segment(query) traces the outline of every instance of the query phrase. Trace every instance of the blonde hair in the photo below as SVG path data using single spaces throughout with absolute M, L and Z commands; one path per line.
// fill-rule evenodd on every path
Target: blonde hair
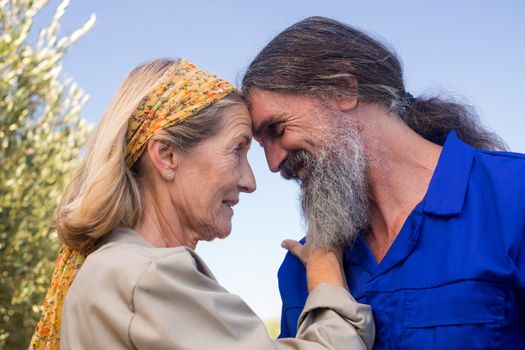
M 138 179 L 144 162 L 139 159 L 133 168 L 129 168 L 125 162 L 126 146 L 125 136 L 128 128 L 128 120 L 141 101 L 160 81 L 166 71 L 177 61 L 166 59 L 161 59 L 139 66 L 130 72 L 102 119 L 89 143 L 85 158 L 66 189 L 54 215 L 54 220 L 60 240 L 72 249 L 83 251 L 89 249 L 97 240 L 119 225 L 133 228 L 140 220 L 143 210 L 143 203 L 140 186 Z M 244 105 L 244 101 L 240 93 L 234 92 L 204 109 L 191 118 L 179 124 L 155 134 L 152 140 L 165 140 L 179 151 L 187 151 L 208 137 L 218 133 L 220 122 L 226 110 L 234 106 Z

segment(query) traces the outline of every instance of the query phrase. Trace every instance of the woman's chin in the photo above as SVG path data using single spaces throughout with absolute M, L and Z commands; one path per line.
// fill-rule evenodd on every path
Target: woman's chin
M 209 233 L 204 237 L 200 239 L 206 241 L 210 242 L 216 239 L 223 239 L 227 237 L 231 234 L 231 224 L 229 225 L 226 226 L 228 227 L 224 227 L 220 229 L 219 228 L 215 229 L 213 233 Z
M 217 237 L 219 239 L 223 239 L 227 237 L 231 234 L 231 229 L 229 229 L 229 230 L 222 233 L 217 234 L 216 238 Z

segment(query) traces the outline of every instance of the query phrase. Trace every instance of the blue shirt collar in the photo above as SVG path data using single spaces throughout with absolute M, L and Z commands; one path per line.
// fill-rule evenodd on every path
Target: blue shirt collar
M 345 251 L 345 261 L 358 265 L 376 278 L 410 254 L 418 239 L 421 220 L 423 214 L 446 216 L 451 216 L 460 214 L 464 203 L 474 156 L 475 150 L 460 140 L 455 132 L 450 132 L 447 137 L 442 150 L 435 170 L 424 198 L 414 209 L 408 217 L 392 247 L 378 266 L 363 238 L 359 236 L 353 246 L 349 246 Z
M 466 194 L 475 151 L 474 149 L 460 140 L 455 132 L 451 131 L 448 135 L 445 142 L 435 170 L 429 185 L 424 201 L 423 212 L 436 215 L 449 216 L 461 213 Z

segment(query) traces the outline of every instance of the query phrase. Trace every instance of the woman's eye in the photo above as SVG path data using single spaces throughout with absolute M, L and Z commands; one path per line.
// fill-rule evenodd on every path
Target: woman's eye
M 234 150 L 235 154 L 240 156 L 241 155 L 244 148 L 242 145 L 237 146 Z

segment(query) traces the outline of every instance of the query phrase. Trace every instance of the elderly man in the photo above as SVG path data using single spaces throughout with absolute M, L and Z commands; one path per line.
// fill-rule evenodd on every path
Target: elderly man
M 345 246 L 344 263 L 348 286 L 356 299 L 373 307 L 377 332 L 376 349 L 525 349 L 525 155 L 503 152 L 505 146 L 499 137 L 481 126 L 475 114 L 465 106 L 439 98 L 415 98 L 405 90 L 401 66 L 394 53 L 366 34 L 344 24 L 326 18 L 312 17 L 291 26 L 271 41 L 251 63 L 243 80 L 243 89 L 250 103 L 255 138 L 263 145 L 270 170 L 300 183 L 303 214 L 308 224 L 307 239 L 327 247 Z M 307 293 L 304 267 L 293 254 L 288 254 L 278 274 L 283 306 L 281 336 L 293 336 Z M 299 250 L 298 242 L 284 242 L 292 252 Z

